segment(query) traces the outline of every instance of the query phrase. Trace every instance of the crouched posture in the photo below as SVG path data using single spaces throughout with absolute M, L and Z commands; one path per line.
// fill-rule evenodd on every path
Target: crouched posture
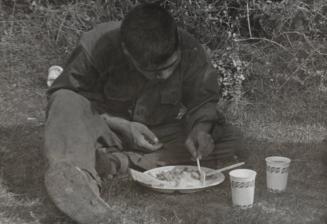
M 112 22 L 99 25 L 82 36 L 80 42 L 65 66 L 63 74 L 57 78 L 49 90 L 49 103 L 45 133 L 45 150 L 49 165 L 45 178 L 45 182 L 48 193 L 58 208 L 79 223 L 121 223 L 119 214 L 99 197 L 99 187 L 102 178 L 126 172 L 129 166 L 141 169 L 147 169 L 166 164 L 183 164 L 192 162 L 196 158 L 216 164 L 219 159 L 232 159 L 239 154 L 239 136 L 232 127 L 224 123 L 224 117 L 215 109 L 219 95 L 216 72 L 212 68 L 202 48 L 194 38 L 184 31 L 177 28 L 173 19 L 165 10 L 153 4 L 143 4 L 132 9 L 121 24 Z

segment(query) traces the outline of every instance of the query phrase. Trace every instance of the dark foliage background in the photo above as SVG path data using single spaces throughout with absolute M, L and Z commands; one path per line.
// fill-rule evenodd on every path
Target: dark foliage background
M 90 29 L 96 24 L 111 20 L 121 20 L 131 7 L 141 2 L 156 2 L 170 11 L 179 25 L 194 35 L 206 49 L 214 66 L 219 72 L 221 76 L 218 81 L 222 89 L 223 99 L 220 103 L 222 110 L 229 110 L 239 119 L 240 112 L 252 110 L 259 111 L 266 111 L 278 119 L 285 118 L 289 120 L 315 122 L 325 122 L 321 113 L 327 109 L 327 103 L 325 95 L 327 91 L 326 57 L 327 3 L 323 0 L 265 0 L 201 0 L 197 1 L 187 0 L 139 0 L 62 0 L 58 1 L 50 0 L 4 0 L 1 5 L 9 18 L 15 18 L 15 23 L 26 23 L 25 29 L 36 31 L 26 38 L 37 39 L 47 39 L 47 44 L 52 46 L 61 59 L 58 63 L 62 63 L 74 47 L 81 33 Z M 9 22 L 5 26 L 4 32 L 12 32 Z M 28 23 L 26 19 L 36 21 L 35 25 Z

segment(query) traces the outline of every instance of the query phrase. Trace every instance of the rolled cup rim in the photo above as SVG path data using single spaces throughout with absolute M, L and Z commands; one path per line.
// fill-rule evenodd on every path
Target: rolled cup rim
M 229 174 L 230 178 L 234 180 L 245 181 L 250 180 L 254 180 L 256 176 L 257 172 L 253 170 L 249 169 L 235 169 L 229 172 Z
M 291 160 L 290 158 L 281 156 L 268 156 L 270 157 L 266 157 L 265 160 L 267 164 L 272 165 L 272 164 L 277 165 L 283 166 L 288 165 L 290 164 Z

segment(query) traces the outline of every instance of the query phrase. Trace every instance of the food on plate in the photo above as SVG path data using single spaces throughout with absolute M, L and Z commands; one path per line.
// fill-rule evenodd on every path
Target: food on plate
M 165 181 L 170 183 L 176 187 L 182 186 L 184 187 L 201 185 L 200 177 L 199 173 L 195 168 L 187 167 L 174 167 L 173 169 L 166 171 L 162 171 L 156 174 L 155 175 L 156 178 L 162 181 Z

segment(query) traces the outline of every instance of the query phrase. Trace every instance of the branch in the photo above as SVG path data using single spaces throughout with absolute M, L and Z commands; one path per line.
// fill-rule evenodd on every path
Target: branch
M 66 22 L 67 14 L 68 13 L 64 13 L 64 18 L 63 18 L 61 23 L 58 29 L 58 30 L 55 41 L 57 43 L 59 39 L 60 35 L 61 32 L 65 22 Z
M 10 28 L 9 33 L 11 35 L 13 35 L 14 23 L 15 23 L 15 19 L 14 15 L 15 17 L 16 7 L 16 1 L 14 0 L 14 3 L 12 13 L 11 15 L 12 19 Z
M 277 46 L 278 46 L 291 55 L 292 55 L 286 47 L 272 40 L 266 38 L 262 38 L 250 37 L 252 38 L 242 39 L 236 39 L 233 41 L 240 42 L 252 40 L 260 40 L 264 41 L 269 42 Z
M 288 83 L 290 79 L 291 81 L 291 77 L 294 81 L 294 77 L 293 77 L 299 70 L 303 69 L 302 65 L 303 66 L 308 62 L 309 58 L 311 58 L 313 56 L 313 52 L 312 51 L 305 60 L 291 73 L 282 85 L 280 85 L 277 91 L 279 92 L 287 83 L 287 81 Z
M 325 53 L 320 52 L 309 39 L 307 35 L 303 33 L 301 33 L 297 31 L 290 31 L 288 32 L 284 32 L 284 34 L 296 34 L 303 37 L 304 39 L 314 51 L 320 55 L 327 56 L 327 54 Z
M 247 19 L 248 27 L 250 38 L 252 38 L 252 34 L 250 21 L 249 14 L 249 5 L 247 1 Z

